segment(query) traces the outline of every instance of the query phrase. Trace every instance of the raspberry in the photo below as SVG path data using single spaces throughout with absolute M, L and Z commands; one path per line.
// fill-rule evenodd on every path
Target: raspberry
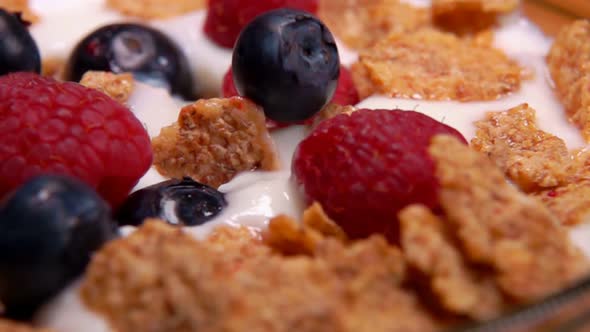
M 151 165 L 152 155 L 150 139 L 142 125 L 128 109 L 102 93 L 71 82 L 63 83 L 31 73 L 17 73 L 0 77 L 0 195 L 4 195 L 35 175 L 48 173 L 70 175 L 78 178 L 90 185 L 115 207 L 122 202 L 132 188 Z
M 354 105 L 360 102 L 359 96 L 349 71 L 346 67 L 342 66 L 340 68 L 340 74 L 337 87 L 331 102 L 337 104 L 345 106 L 348 105 Z M 223 97 L 227 98 L 239 95 L 233 81 L 233 75 L 230 67 L 224 76 L 222 84 L 222 91 Z M 267 128 L 274 129 L 283 128 L 289 126 L 289 124 L 280 123 L 269 119 L 267 119 Z M 301 123 L 304 124 L 311 124 L 313 120 L 309 119 Z
M 352 79 L 352 77 L 349 71 L 346 67 L 342 66 L 340 68 L 340 74 L 337 87 L 334 95 L 331 101 L 333 103 L 345 106 L 358 104 L 360 101 L 357 89 L 356 88 Z
M 434 173 L 434 163 L 427 152 L 431 138 L 438 134 L 448 134 L 456 136 L 466 143 L 462 135 L 456 130 L 418 112 L 397 110 L 371 110 L 363 109 L 348 115 L 342 114 L 323 122 L 305 139 L 298 146 L 293 159 L 293 173 L 299 185 L 301 185 L 308 202 L 316 201 L 322 204 L 327 213 L 353 238 L 362 238 L 374 233 L 384 234 L 391 242 L 398 243 L 398 233 L 397 213 L 409 204 L 420 203 L 432 208 L 437 208 L 439 185 Z
M 220 46 L 232 48 L 242 28 L 258 15 L 271 10 L 284 7 L 302 10 L 316 14 L 318 6 L 318 0 L 258 0 L 254 1 L 246 0 L 209 0 L 209 8 L 204 28 L 206 35 Z

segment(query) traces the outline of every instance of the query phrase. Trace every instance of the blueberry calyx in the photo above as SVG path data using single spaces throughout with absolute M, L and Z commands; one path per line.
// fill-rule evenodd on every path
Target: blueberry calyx
M 210 220 L 220 213 L 227 203 L 223 194 L 215 189 L 188 178 L 180 180 L 176 179 L 166 181 L 144 188 L 131 194 L 123 205 L 118 210 L 116 218 L 121 225 L 139 226 L 148 218 L 159 218 L 173 225 L 195 226 L 203 224 Z

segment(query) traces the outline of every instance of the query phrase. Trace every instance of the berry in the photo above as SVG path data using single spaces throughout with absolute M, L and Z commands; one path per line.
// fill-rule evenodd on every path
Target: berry
M 439 185 L 434 173 L 434 164 L 427 151 L 431 138 L 438 134 L 451 134 L 466 142 L 458 131 L 427 116 L 413 111 L 391 110 L 369 110 L 363 109 L 348 115 L 339 115 L 323 122 L 305 139 L 299 144 L 295 153 L 292 166 L 297 183 L 301 185 L 308 202 L 316 201 L 322 204 L 328 215 L 332 218 L 353 238 L 362 238 L 374 233 L 383 233 L 391 242 L 396 242 L 398 238 L 397 213 L 409 204 L 419 203 L 435 209 L 438 205 L 438 193 Z
M 330 103 L 333 103 L 345 106 L 348 105 L 357 105 L 360 101 L 358 92 L 352 80 L 352 76 L 346 67 L 342 66 L 340 68 L 340 73 L 335 93 Z M 240 95 L 234 86 L 233 75 L 230 67 L 223 78 L 222 91 L 223 97 L 228 98 Z
M 0 77 L 0 196 L 16 188 L 34 175 L 53 173 L 75 176 L 97 190 L 99 194 L 115 206 L 124 200 L 129 192 L 151 165 L 152 157 L 150 138 L 142 125 L 127 108 L 102 93 L 71 82 L 60 82 L 31 73 L 15 73 Z
M 26 27 L 17 16 L 11 14 L 0 8 L 0 75 L 4 75 L 11 72 L 27 71 L 40 73 L 41 69 L 41 60 L 39 51 L 35 42 L 29 33 Z
M 81 182 L 68 177 L 56 176 L 42 176 L 32 178 L 0 204 L 0 297 L 9 317 L 23 319 L 30 315 L 40 305 L 54 295 L 83 272 L 90 259 L 91 254 L 116 235 L 116 225 L 111 219 L 108 204 L 104 201 L 90 188 Z
M 129 23 L 108 25 L 93 31 L 77 44 L 69 58 L 65 73 L 66 79 L 78 82 L 86 71 L 93 70 L 110 71 L 115 73 L 132 72 L 135 78 L 148 83 L 167 87 L 173 94 L 177 94 L 189 100 L 195 99 L 192 78 L 188 60 L 172 40 L 160 32 L 150 27 Z
M 146 218 L 159 218 L 173 225 L 179 225 L 194 226 L 203 224 L 217 216 L 227 204 L 224 195 L 213 188 L 194 181 L 188 177 L 181 180 L 170 180 L 147 187 L 131 194 L 119 210 L 117 214 L 117 219 L 121 225 L 131 225 L 136 226 L 141 225 Z
M 245 26 L 257 16 L 266 12 L 283 7 L 301 10 L 316 14 L 318 6 L 318 0 L 258 0 L 254 1 L 242 0 L 209 0 L 209 8 L 204 28 L 205 34 L 212 40 L 222 47 L 231 48 L 233 47 L 240 33 Z
M 360 99 L 356 88 L 352 79 L 350 72 L 342 65 L 340 69 L 340 74 L 337 87 L 331 102 L 332 103 L 345 106 L 348 105 L 355 105 L 359 103 Z
M 298 122 L 308 119 L 323 108 L 331 99 L 336 88 L 340 68 L 338 51 L 332 35 L 325 25 L 313 16 L 305 12 L 288 9 L 278 9 L 258 16 L 245 27 L 236 43 L 233 55 L 232 66 L 235 86 L 240 95 L 250 99 L 262 107 L 267 118 L 280 122 Z

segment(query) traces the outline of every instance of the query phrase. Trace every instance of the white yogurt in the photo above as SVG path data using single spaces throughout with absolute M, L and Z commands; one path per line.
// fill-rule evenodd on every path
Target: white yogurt
M 83 303 L 79 295 L 80 281 L 76 281 L 69 287 L 64 290 L 47 305 L 41 309 L 35 319 L 35 323 L 41 326 L 50 328 L 58 332 L 114 332 L 104 318 L 88 309 Z

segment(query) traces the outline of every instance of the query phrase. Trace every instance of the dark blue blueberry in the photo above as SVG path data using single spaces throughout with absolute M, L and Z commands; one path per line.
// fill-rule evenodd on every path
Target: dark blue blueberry
M 12 72 L 27 71 L 40 73 L 41 67 L 41 60 L 39 51 L 35 42 L 29 33 L 27 28 L 17 16 L 0 9 L 0 76 Z
M 82 273 L 87 265 L 93 252 L 115 236 L 116 225 L 111 219 L 109 206 L 93 190 L 77 180 L 59 176 L 41 176 L 28 181 L 0 204 L 0 301 L 5 307 L 7 316 L 18 319 L 27 318 L 36 308 L 58 292 L 71 281 Z
M 326 26 L 314 16 L 306 12 L 289 9 L 279 9 L 268 12 L 257 17 L 243 29 L 236 43 L 233 54 L 232 67 L 235 85 L 240 95 L 247 97 L 262 106 L 267 117 L 280 122 L 298 122 L 309 118 L 322 109 L 332 97 L 335 91 L 339 74 L 339 57 L 334 38 Z
M 141 225 L 146 218 L 160 218 L 174 225 L 194 226 L 203 224 L 217 215 L 227 204 L 223 193 L 203 184 L 196 182 L 189 178 L 185 178 L 181 180 L 176 179 L 165 181 L 145 188 L 131 194 L 115 215 L 121 225 L 131 225 L 136 226 Z
M 123 24 L 112 24 L 95 30 L 78 43 L 70 56 L 65 73 L 67 79 L 73 81 L 79 81 L 86 71 L 91 70 L 110 71 L 116 73 L 131 72 L 136 79 L 152 84 L 164 86 L 172 92 L 189 100 L 195 99 L 193 82 L 189 65 L 187 59 L 175 43 L 162 33 L 150 27 L 129 23 Z

